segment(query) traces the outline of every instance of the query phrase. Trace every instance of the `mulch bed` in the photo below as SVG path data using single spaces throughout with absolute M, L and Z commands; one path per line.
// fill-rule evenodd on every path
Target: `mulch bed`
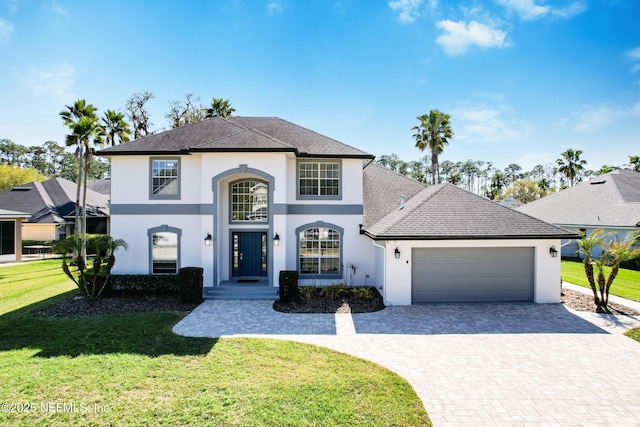
M 274 310 L 286 313 L 366 313 L 379 311 L 385 308 L 382 297 L 377 290 L 373 290 L 374 295 L 372 299 L 359 298 L 351 294 L 345 297 L 341 297 L 334 300 L 324 297 L 316 296 L 309 299 L 308 301 L 302 300 L 295 302 L 286 303 L 279 301 L 275 301 L 273 305 Z
M 38 308 L 32 312 L 36 315 L 50 317 L 81 316 L 102 315 L 107 314 L 141 312 L 151 312 L 192 311 L 199 303 L 183 303 L 178 296 L 170 295 L 151 295 L 123 294 L 116 296 L 105 296 L 93 300 L 80 296 L 69 297 Z
M 577 311 L 592 312 L 597 312 L 592 293 L 588 294 L 564 288 L 562 288 L 561 297 L 561 303 L 570 308 Z M 634 315 L 632 316 L 640 315 L 640 312 L 633 309 L 610 301 L 608 305 L 609 310 L 609 314 L 624 315 Z

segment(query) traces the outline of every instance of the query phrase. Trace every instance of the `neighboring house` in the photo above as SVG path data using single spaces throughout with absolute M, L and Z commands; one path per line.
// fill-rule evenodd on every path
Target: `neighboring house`
M 590 234 L 596 229 L 601 229 L 622 241 L 629 239 L 634 231 L 640 228 L 640 173 L 631 170 L 621 169 L 591 179 L 517 208 L 517 210 L 545 221 L 575 232 Z M 561 255 L 575 257 L 577 249 L 576 239 L 566 242 Z M 595 249 L 593 256 L 599 255 L 600 249 Z
M 374 285 L 380 289 L 388 305 L 435 301 L 513 301 L 560 302 L 560 258 L 553 258 L 549 250 L 573 234 L 447 184 L 428 187 L 372 163 L 373 155 L 278 118 L 217 117 L 99 151 L 111 159 L 111 230 L 113 237 L 125 239 L 130 249 L 118 253 L 114 273 L 174 273 L 182 266 L 202 266 L 206 289 L 249 281 L 277 287 L 280 270 L 298 270 L 301 286 L 347 282 L 356 264 L 353 285 Z
M 99 193 L 103 194 L 110 195 L 111 184 L 110 179 L 111 178 L 107 177 L 87 184 L 87 188 Z
M 29 220 L 22 224 L 22 240 L 58 240 L 74 233 L 75 204 L 77 189 L 76 184 L 62 178 L 55 178 L 41 182 L 33 182 L 9 189 L 0 191 L 0 208 L 15 210 L 31 214 Z M 107 233 L 109 217 L 108 195 L 104 195 L 91 190 L 87 189 L 87 233 Z
M 20 261 L 22 258 L 22 221 L 27 220 L 31 215 L 27 213 L 14 211 L 10 210 L 0 209 L 0 262 L 5 262 Z

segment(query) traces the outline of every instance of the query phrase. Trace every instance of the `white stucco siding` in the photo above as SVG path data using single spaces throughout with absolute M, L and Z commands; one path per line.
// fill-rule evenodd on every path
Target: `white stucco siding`
M 549 252 L 550 246 L 560 247 L 560 239 L 551 239 L 547 240 L 480 240 L 458 241 L 454 240 L 446 241 L 390 241 L 384 242 L 386 249 L 386 263 L 385 280 L 386 284 L 383 295 L 386 302 L 392 305 L 411 305 L 412 270 L 411 262 L 413 248 L 452 248 L 461 247 L 468 248 L 529 247 L 534 248 L 534 301 L 538 303 L 560 303 L 560 257 L 552 258 Z M 395 259 L 394 253 L 396 246 L 401 254 L 399 259 Z
M 209 254 L 211 249 L 204 246 L 204 237 L 207 233 L 203 231 L 205 218 L 195 217 L 191 215 L 116 215 L 111 218 L 111 233 L 113 237 L 124 239 L 128 246 L 128 250 L 119 249 L 116 255 L 116 263 L 113 270 L 113 274 L 150 274 L 149 238 L 147 233 L 150 228 L 165 225 L 182 230 L 179 245 L 179 267 L 193 266 L 206 268 L 208 264 L 212 264 Z

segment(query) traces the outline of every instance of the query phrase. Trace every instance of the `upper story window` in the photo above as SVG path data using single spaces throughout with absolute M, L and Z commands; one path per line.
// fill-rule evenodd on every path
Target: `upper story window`
M 151 171 L 150 198 L 155 199 L 180 199 L 180 163 L 178 158 L 156 158 L 151 160 Z
M 318 161 L 302 160 L 298 162 L 298 199 L 341 199 L 341 161 L 330 161 L 324 160 Z
M 268 183 L 254 179 L 244 179 L 242 180 L 233 182 L 230 189 L 231 199 L 231 221 L 264 222 L 268 222 Z

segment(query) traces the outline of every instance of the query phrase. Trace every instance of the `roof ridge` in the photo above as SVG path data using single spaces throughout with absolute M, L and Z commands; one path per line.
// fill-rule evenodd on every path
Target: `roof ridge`
M 65 222 L 63 218 L 62 218 L 57 210 L 55 205 L 52 199 L 48 193 L 42 182 L 38 182 L 34 181 L 34 187 L 37 191 L 48 210 L 57 222 L 58 221 Z M 50 181 L 53 181 L 58 178 L 54 178 L 56 179 Z

